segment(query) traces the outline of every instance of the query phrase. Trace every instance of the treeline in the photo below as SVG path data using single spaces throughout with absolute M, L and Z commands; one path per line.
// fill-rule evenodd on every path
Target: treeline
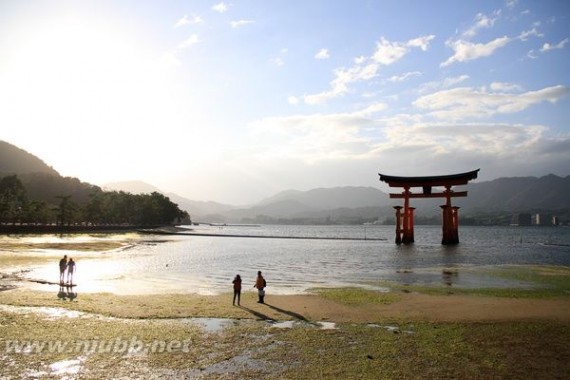
M 55 224 L 63 226 L 78 225 L 94 226 L 107 225 L 134 225 L 138 226 L 153 225 L 168 225 L 190 220 L 187 212 L 182 210 L 167 197 L 157 192 L 137 195 L 123 192 L 110 191 L 104 191 L 99 187 L 84 183 L 74 178 L 66 178 L 53 176 L 46 174 L 23 175 L 23 180 L 16 175 L 9 175 L 0 178 L 0 223 L 23 224 L 35 225 L 42 224 Z

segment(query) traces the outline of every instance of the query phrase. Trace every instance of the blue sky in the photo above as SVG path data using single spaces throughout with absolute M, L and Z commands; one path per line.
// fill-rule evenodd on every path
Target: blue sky
M 481 168 L 480 181 L 506 176 L 570 175 L 569 81 L 570 47 L 570 2 L 562 1 L 278 1 L 0 1 L 0 138 L 40 157 L 62 174 L 100 185 L 114 181 L 138 179 L 191 199 L 246 204 L 283 190 L 339 186 L 381 186 L 376 173 L 399 175 L 439 175 Z

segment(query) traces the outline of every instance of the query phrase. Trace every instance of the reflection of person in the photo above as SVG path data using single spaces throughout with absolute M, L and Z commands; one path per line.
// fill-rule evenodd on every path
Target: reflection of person
M 241 285 L 242 281 L 240 276 L 241 275 L 237 274 L 232 282 L 233 282 L 234 295 L 232 304 L 235 305 L 236 298 L 237 296 L 237 302 L 238 306 L 240 305 L 241 289 Z
M 57 296 L 62 300 L 65 300 L 66 296 L 66 294 L 65 290 L 63 286 L 60 286 L 59 291 Z
M 67 255 L 64 255 L 62 259 L 61 258 L 59 262 L 60 276 L 60 284 L 63 284 L 65 279 L 65 271 L 67 267 Z
M 258 271 L 257 277 L 256 280 L 254 287 L 258 289 L 258 303 L 264 303 L 264 299 L 265 293 L 264 289 L 266 286 L 266 282 L 263 276 L 261 271 Z
M 70 258 L 68 263 L 67 264 L 67 282 L 68 284 L 72 284 L 74 271 L 76 265 L 73 259 L 74 258 Z
M 71 289 L 73 288 L 69 287 L 67 289 L 67 299 L 68 297 L 69 301 L 73 301 L 76 297 L 77 299 L 77 293 L 72 291 Z

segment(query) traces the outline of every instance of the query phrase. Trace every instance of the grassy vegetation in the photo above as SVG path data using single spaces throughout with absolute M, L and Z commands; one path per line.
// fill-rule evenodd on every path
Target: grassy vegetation
M 60 341 L 72 348 L 79 342 L 110 342 L 111 346 L 119 339 L 128 343 L 135 339 L 150 347 L 156 341 L 189 341 L 185 351 L 141 352 L 116 351 L 106 352 L 47 352 L 22 354 L 2 352 L 0 360 L 5 378 L 20 378 L 25 374 L 61 377 L 56 375 L 51 364 L 65 360 L 76 360 L 80 378 L 142 378 L 151 375 L 175 378 L 187 377 L 235 379 L 307 379 L 316 378 L 339 379 L 357 379 L 494 378 L 498 379 L 565 378 L 570 370 L 570 351 L 567 346 L 570 336 L 570 325 L 551 322 L 514 323 L 392 323 L 388 329 L 380 316 L 375 324 L 341 324 L 337 330 L 322 330 L 308 324 L 299 324 L 290 329 L 279 329 L 264 321 L 245 320 L 233 322 L 230 327 L 218 332 L 209 332 L 183 319 L 152 319 L 136 320 L 93 317 L 54 318 L 31 313 L 23 315 L 0 311 L 1 338 L 0 349 L 4 350 L 8 341 L 34 340 L 40 342 Z
M 450 295 L 448 294 L 479 296 L 514 298 L 527 298 L 544 299 L 570 296 L 570 268 L 566 267 L 538 266 L 505 266 L 483 269 L 475 269 L 482 274 L 503 278 L 511 280 L 522 281 L 531 285 L 531 287 L 521 287 L 513 288 L 491 287 L 469 288 L 452 287 L 444 285 L 405 285 L 393 282 L 383 281 L 380 284 L 394 290 L 423 293 L 433 295 Z
M 406 327 L 410 332 L 395 333 L 384 328 L 358 325 L 343 326 L 342 329 L 325 332 L 321 331 L 296 329 L 285 331 L 279 337 L 285 344 L 269 353 L 271 359 L 299 364 L 285 372 L 285 378 L 319 378 L 340 379 L 349 378 L 378 379 L 416 379 L 435 378 L 458 379 L 478 378 L 513 379 L 542 378 L 564 378 L 568 373 L 570 357 L 566 342 L 570 335 L 570 329 L 567 325 L 547 324 L 416 324 Z
M 348 288 L 317 288 L 312 290 L 313 292 L 318 294 L 322 297 L 345 305 L 352 306 L 379 304 L 387 305 L 397 301 L 400 299 L 399 295 L 389 292 L 380 292 L 373 290 L 369 290 L 361 288 L 356 288 L 350 287 Z

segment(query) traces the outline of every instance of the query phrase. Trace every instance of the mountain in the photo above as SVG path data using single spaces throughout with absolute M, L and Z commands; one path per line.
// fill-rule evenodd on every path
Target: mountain
M 501 178 L 486 182 L 474 183 L 468 186 L 469 195 L 464 201 L 464 209 L 471 212 L 484 211 L 500 211 L 517 212 L 533 210 L 549 210 L 570 209 L 570 176 L 562 177 L 550 174 L 539 178 L 535 177 L 519 177 Z
M 250 206 L 223 210 L 219 209 L 216 215 L 201 215 L 198 210 L 190 211 L 195 221 L 209 221 L 231 223 L 296 223 L 300 224 L 319 223 L 344 223 L 349 224 L 369 222 L 394 214 L 389 197 L 381 191 L 372 187 L 336 187 L 334 188 L 319 188 L 306 191 L 292 190 L 284 191 Z M 210 221 L 210 217 L 216 218 Z
M 154 186 L 142 181 L 136 180 L 132 180 L 130 181 L 122 181 L 107 183 L 101 187 L 102 189 L 108 191 L 121 191 L 134 194 L 149 194 L 154 192 L 163 193 L 159 189 Z
M 167 193 L 166 196 L 168 196 L 171 201 L 179 205 L 180 209 L 187 211 L 191 216 L 194 221 L 200 221 L 216 223 L 223 223 L 227 219 L 223 215 L 236 207 L 211 201 L 193 201 L 174 193 Z
M 394 218 L 393 205 L 402 205 L 401 200 L 390 199 L 387 194 L 374 187 L 353 187 L 318 188 L 306 191 L 292 190 L 283 191 L 248 207 L 239 207 L 214 202 L 194 201 L 172 193 L 165 194 L 156 187 L 141 181 L 125 181 L 106 184 L 103 189 L 139 193 L 159 192 L 167 196 L 182 209 L 190 213 L 194 221 L 228 223 L 252 222 L 257 223 L 265 222 L 318 223 L 324 222 L 355 223 Z M 500 178 L 485 182 L 473 182 L 454 190 L 468 190 L 468 196 L 454 199 L 453 204 L 461 208 L 460 216 L 467 217 L 492 213 L 506 215 L 525 212 L 547 212 L 570 220 L 570 176 L 563 177 L 551 174 L 541 177 L 520 177 Z M 89 196 L 97 187 L 74 178 L 63 177 L 54 169 L 37 157 L 7 142 L 0 141 L 0 176 L 17 174 L 26 188 L 31 198 L 53 203 L 63 194 L 70 195 L 77 201 L 87 200 Z M 438 205 L 443 202 L 440 198 L 412 200 L 412 206 L 417 208 L 416 217 L 438 218 L 441 212 Z
M 319 188 L 306 191 L 288 190 L 276 194 L 248 207 L 239 207 L 213 202 L 192 201 L 173 193 L 166 194 L 171 200 L 190 213 L 195 222 L 235 223 L 358 223 L 377 220 L 391 220 L 395 214 L 392 206 L 402 204 L 401 200 L 390 199 L 389 195 L 374 187 L 336 187 L 334 188 Z M 570 177 L 563 178 L 551 174 L 543 177 L 500 178 L 492 181 L 468 184 L 456 190 L 468 190 L 468 196 L 454 199 L 453 204 L 461 207 L 460 215 L 469 217 L 491 213 L 501 213 L 507 216 L 520 212 L 528 212 L 539 210 L 552 212 L 564 216 L 570 208 Z M 444 200 L 439 198 L 430 199 L 413 199 L 411 205 L 417 208 L 416 213 L 417 218 L 438 220 L 441 213 L 439 206 Z M 155 186 L 139 184 L 136 188 L 156 192 Z M 132 191 L 135 187 L 122 187 L 121 190 Z
M 39 158 L 7 142 L 0 140 L 0 175 L 41 173 L 59 176 L 59 173 Z
M 16 174 L 25 188 L 30 199 L 44 201 L 51 205 L 60 202 L 57 197 L 64 195 L 71 195 L 74 201 L 81 202 L 87 201 L 90 195 L 97 186 L 82 182 L 79 179 L 70 177 L 62 177 L 58 172 L 36 156 L 5 141 L 0 141 L 0 177 Z
M 265 206 L 274 203 L 285 201 L 294 201 L 302 204 L 309 205 L 313 208 L 320 209 L 356 208 L 383 205 L 387 205 L 387 195 L 378 189 L 371 187 L 336 187 L 334 188 L 319 188 L 306 191 L 289 190 L 277 194 L 258 203 L 257 206 Z
M 183 210 L 187 211 L 193 219 L 198 221 L 202 220 L 208 222 L 223 222 L 227 219 L 223 214 L 235 208 L 234 206 L 227 205 L 211 201 L 197 201 L 191 200 L 174 193 L 165 193 L 156 187 L 143 181 L 137 180 L 122 181 L 107 183 L 103 187 L 104 190 L 113 191 L 122 191 L 135 194 L 149 194 L 153 192 L 158 192 L 163 194 L 168 197 L 171 201 L 177 204 Z

